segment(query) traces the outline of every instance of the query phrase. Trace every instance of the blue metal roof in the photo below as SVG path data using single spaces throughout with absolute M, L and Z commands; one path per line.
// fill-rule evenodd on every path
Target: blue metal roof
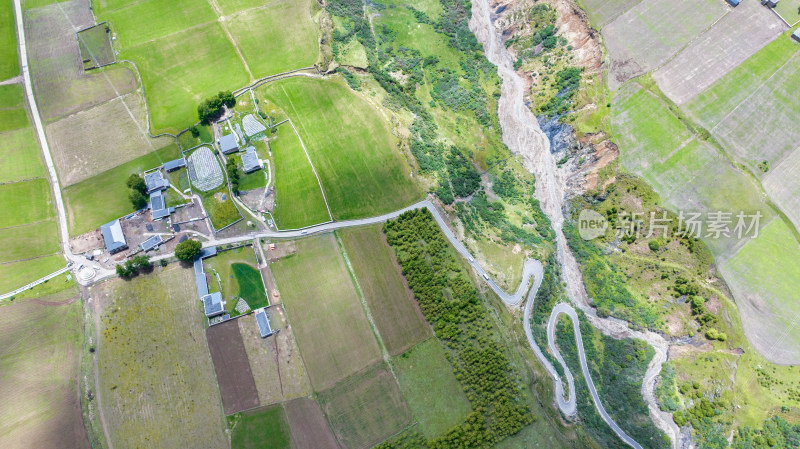
M 202 299 L 204 306 L 205 314 L 208 318 L 220 314 L 224 311 L 222 305 L 222 297 L 220 292 L 214 292 L 216 293 L 209 294 L 202 297 Z
M 162 236 L 158 235 L 149 238 L 141 244 L 142 251 L 148 251 L 155 248 L 163 242 Z
M 181 158 L 166 162 L 163 165 L 164 169 L 168 171 L 176 170 L 177 169 L 186 166 L 186 162 L 184 158 L 182 156 Z
M 255 314 L 260 333 L 262 338 L 266 338 L 268 336 L 272 334 L 272 332 L 267 315 L 264 309 L 259 309 Z
M 214 247 L 212 247 L 202 248 L 200 253 L 199 254 L 198 258 L 201 259 L 207 258 L 213 256 L 217 255 L 217 249 L 215 245 Z
M 235 136 L 233 134 L 229 134 L 221 137 L 218 141 L 219 147 L 220 145 L 220 150 L 224 153 L 228 153 L 238 151 L 238 143 Z
M 245 153 L 241 157 L 243 165 L 243 169 L 246 173 L 254 171 L 262 168 L 259 160 L 258 155 L 253 147 L 248 147 Z
M 194 261 L 194 271 L 196 279 L 196 284 L 198 292 L 198 296 L 201 298 L 209 294 L 208 289 L 208 285 L 206 277 L 203 268 L 202 259 L 199 258 Z
M 106 248 L 109 252 L 113 253 L 117 250 L 126 248 L 127 244 L 122 229 L 119 219 L 118 219 L 100 226 Z

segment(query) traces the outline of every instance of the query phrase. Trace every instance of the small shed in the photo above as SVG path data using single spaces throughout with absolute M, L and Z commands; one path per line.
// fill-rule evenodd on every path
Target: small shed
M 250 146 L 246 148 L 246 152 L 241 157 L 243 165 L 243 171 L 246 173 L 250 173 L 261 169 L 262 167 L 261 163 L 254 147 Z
M 163 241 L 162 236 L 158 235 L 149 238 L 139 245 L 141 246 L 142 250 L 146 252 L 157 248 Z
M 185 158 L 181 157 L 181 158 L 166 162 L 163 165 L 164 169 L 168 172 L 174 171 L 186 166 L 186 162 Z
M 223 136 L 218 139 L 218 144 L 223 154 L 227 154 L 232 153 L 238 151 L 239 148 L 237 140 L 234 134 L 228 134 Z
M 764 4 L 769 7 L 771 8 L 775 8 L 778 4 L 780 0 L 764 0 Z
M 222 304 L 222 296 L 220 292 L 215 292 L 202 297 L 205 315 L 210 318 L 219 315 L 221 315 L 224 311 Z
M 262 308 L 256 311 L 255 314 L 256 319 L 259 329 L 261 337 L 265 338 L 272 334 L 273 332 L 270 326 L 268 318 L 265 309 Z
M 792 38 L 798 42 L 800 42 L 800 28 L 796 29 L 791 36 Z
M 107 223 L 101 226 L 101 231 L 105 245 L 107 251 L 111 254 L 121 251 L 128 248 L 119 218 L 117 220 Z
M 740 4 L 740 0 L 726 0 L 728 4 L 729 4 L 733 7 L 735 7 L 739 5 Z

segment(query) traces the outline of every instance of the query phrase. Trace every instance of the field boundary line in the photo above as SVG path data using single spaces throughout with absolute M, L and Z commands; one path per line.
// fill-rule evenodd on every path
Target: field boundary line
M 0 266 L 14 264 L 14 263 L 23 262 L 34 260 L 61 254 L 60 252 L 53 252 L 55 253 L 50 253 L 26 258 L 2 262 L 0 262 Z
M 39 179 L 47 179 L 47 177 L 45 176 L 36 176 L 38 177 L 34 177 L 17 180 L 0 182 L 0 186 L 15 184 L 32 181 Z M 18 225 L 16 226 L 10 226 L 12 227 L 25 226 L 23 225 Z M 30 224 L 32 223 L 27 223 L 24 225 Z M 0 133 L 0 136 L 2 136 L 2 133 Z M 5 228 L 0 228 L 1 229 L 7 229 Z M 42 221 L 46 221 L 44 220 L 39 220 Z
M 300 135 L 292 120 L 288 118 L 288 120 L 292 127 L 300 142 L 309 163 L 316 178 L 325 203 L 328 214 L 331 221 L 334 221 L 333 218 L 322 183 L 309 154 L 301 136 Z M 293 104 L 292 107 L 294 109 Z

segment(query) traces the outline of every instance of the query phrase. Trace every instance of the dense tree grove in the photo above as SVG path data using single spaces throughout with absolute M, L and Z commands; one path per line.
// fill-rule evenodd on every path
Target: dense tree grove
M 237 104 L 234 95 L 229 91 L 221 91 L 216 95 L 203 100 L 198 106 L 198 116 L 201 123 L 206 124 L 219 118 L 222 114 L 224 106 L 231 108 Z
M 129 199 L 135 211 L 142 209 L 147 206 L 148 199 L 146 195 L 147 187 L 143 178 L 139 175 L 134 173 L 127 179 L 126 184 L 130 188 Z
M 228 157 L 226 164 L 226 170 L 231 187 L 231 188 L 234 193 L 238 193 L 239 191 L 240 174 L 236 163 L 233 157 Z
M 154 267 L 146 255 L 137 255 L 125 262 L 125 264 L 116 264 L 116 271 L 117 275 L 123 278 L 128 278 L 137 274 L 141 271 L 146 272 L 152 269 Z
M 437 336 L 444 344 L 458 380 L 462 383 L 473 410 L 464 422 L 437 439 L 427 442 L 428 448 L 470 448 L 487 447 L 517 432 L 534 419 L 529 410 L 521 401 L 523 395 L 517 375 L 511 365 L 504 346 L 497 341 L 493 323 L 487 316 L 478 293 L 464 270 L 458 262 L 430 212 L 426 208 L 407 212 L 384 225 L 384 231 L 397 256 L 403 272 L 424 314 L 433 327 Z M 385 448 L 401 448 L 409 445 L 386 443 Z
M 199 255 L 202 249 L 202 245 L 200 241 L 193 239 L 188 239 L 178 243 L 175 249 L 175 255 L 179 260 L 184 261 L 192 261 L 195 257 Z

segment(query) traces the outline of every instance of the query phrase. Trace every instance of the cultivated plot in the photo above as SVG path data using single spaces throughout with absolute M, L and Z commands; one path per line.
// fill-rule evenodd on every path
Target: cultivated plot
M 105 102 L 136 89 L 137 83 L 134 73 L 126 67 L 116 65 L 100 70 L 85 73 L 75 32 L 95 23 L 87 0 L 71 0 L 71 1 L 26 10 L 24 14 L 27 48 L 30 64 L 32 81 L 42 119 L 47 122 Z
M 224 322 L 210 327 L 205 331 L 222 399 L 223 409 L 226 415 L 257 407 L 259 403 L 258 394 L 237 320 Z
M 48 303 L 50 298 L 18 303 L 2 307 L 0 315 L 0 395 L 3 399 L 0 409 L 0 446 L 7 448 L 19 447 L 52 448 L 91 448 L 81 415 L 79 376 L 79 361 L 82 348 L 82 309 L 76 288 L 68 293 L 75 302 L 58 306 Z
M 152 152 L 156 149 L 169 145 L 174 139 L 166 136 L 152 139 L 147 135 L 147 124 L 144 101 L 138 91 L 113 99 L 97 106 L 69 115 L 46 126 L 46 131 L 61 184 L 65 187 L 72 185 Z
M 796 282 L 800 277 L 800 246 L 791 231 L 781 219 L 776 219 L 763 229 L 756 239 L 749 242 L 733 257 L 721 266 L 722 271 L 737 300 L 744 329 L 750 343 L 770 362 L 782 364 L 796 364 L 800 362 L 800 337 L 796 331 L 794 318 L 800 314 L 800 296 L 796 287 Z
M 588 14 L 590 21 L 590 25 L 595 29 L 600 30 L 616 18 L 637 4 L 642 0 L 580 0 L 579 3 L 584 10 Z
M 380 225 L 370 227 L 341 230 L 341 236 L 344 246 L 360 288 L 363 293 L 375 323 L 388 353 L 393 356 L 400 354 L 433 334 L 404 279 L 400 268 L 391 249 L 386 242 Z
M 402 392 L 407 401 L 415 420 L 419 423 L 422 433 L 428 438 L 438 437 L 465 420 L 472 408 L 461 385 L 456 378 L 451 364 L 445 357 L 445 353 L 437 338 L 431 338 L 416 346 L 401 357 L 394 358 L 391 362 Z
M 666 0 L 644 0 L 623 14 L 603 29 L 609 55 L 612 60 L 609 73 L 609 87 L 615 89 L 624 82 L 658 67 L 665 62 L 680 49 L 722 17 L 728 11 L 724 2 L 717 0 L 697 0 L 678 2 Z
M 234 423 L 231 438 L 231 449 L 291 449 L 291 436 L 288 423 L 282 406 L 276 406 L 249 411 L 228 419 L 229 423 Z
M 293 329 L 314 389 L 320 391 L 329 388 L 339 381 L 380 359 L 380 351 L 332 234 L 297 241 L 297 255 L 277 261 L 271 265 L 288 317 Z
M 84 69 L 96 68 L 116 62 L 116 58 L 111 40 L 111 32 L 110 27 L 106 24 L 98 24 L 98 25 L 79 31 L 77 35 L 81 57 L 84 65 Z
M 340 449 L 329 426 L 319 406 L 314 400 L 306 398 L 301 398 L 286 403 L 284 407 L 291 431 L 292 441 L 297 449 Z
M 277 139 L 270 141 L 270 145 L 275 161 L 275 203 L 273 214 L 279 229 L 293 229 L 330 221 L 328 212 L 320 185 L 298 137 L 289 123 L 280 126 Z
M 174 265 L 149 275 L 137 277 L 130 281 L 115 279 L 94 288 L 93 297 L 103 306 L 98 344 L 100 391 L 102 395 L 102 411 L 111 433 L 110 438 L 115 447 L 153 446 L 162 448 L 217 447 L 227 446 L 220 395 L 205 336 L 202 316 L 199 312 L 192 270 Z
M 671 100 L 680 105 L 685 103 L 707 88 L 734 68 L 750 57 L 786 30 L 787 26 L 767 8 L 754 1 L 745 1 L 735 8 L 712 27 L 692 42 L 675 57 L 655 72 L 653 76 L 662 90 Z
M 404 207 L 421 198 L 421 192 L 412 180 L 410 167 L 398 151 L 388 127 L 374 107 L 354 93 L 340 80 L 317 80 L 304 77 L 295 77 L 264 85 L 262 92 L 266 97 L 281 107 L 292 119 L 308 151 L 325 190 L 327 200 L 335 219 L 339 220 L 376 215 Z M 276 178 L 282 175 L 277 171 Z
M 393 376 L 383 361 L 366 370 L 349 377 L 332 388 L 319 394 L 320 404 L 341 446 L 356 449 L 368 448 L 399 432 L 410 423 L 411 413 Z

